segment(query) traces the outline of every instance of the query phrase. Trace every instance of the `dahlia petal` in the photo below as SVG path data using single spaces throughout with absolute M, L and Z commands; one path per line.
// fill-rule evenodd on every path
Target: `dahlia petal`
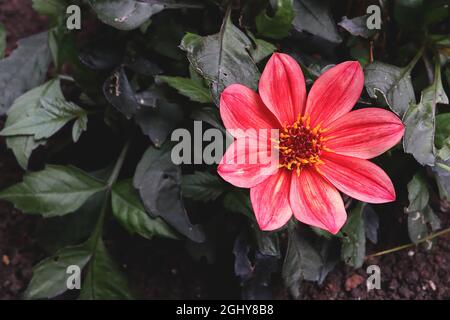
M 264 145 L 264 140 L 258 141 L 252 138 L 238 138 L 229 146 L 220 163 L 217 170 L 219 175 L 226 181 L 238 187 L 247 188 L 253 187 L 267 179 L 271 175 L 275 174 L 278 169 L 278 163 L 276 158 L 274 159 L 271 158 L 272 154 L 269 144 Z
M 279 124 L 277 120 L 264 104 L 258 94 L 252 90 L 240 84 L 232 84 L 223 91 L 220 98 L 220 113 L 226 129 L 231 130 L 242 129 L 240 130 L 255 129 L 265 129 L 278 128 Z
M 339 64 L 322 74 L 314 83 L 309 93 L 306 104 L 305 115 L 311 116 L 311 124 L 314 126 L 321 123 L 325 126 L 350 111 L 356 103 L 360 96 L 364 85 L 364 75 L 361 67 L 359 63 L 355 61 L 348 61 Z
M 336 153 L 363 159 L 369 159 L 377 156 L 383 153 L 398 143 L 402 137 L 404 132 L 404 127 L 400 119 L 393 112 L 378 108 L 366 108 L 353 111 L 343 116 L 332 123 L 324 134 L 326 140 L 326 146 Z
M 324 163 L 317 169 L 321 174 L 338 189 L 349 196 L 361 201 L 372 203 L 384 203 L 394 201 L 396 197 L 394 187 L 389 177 L 381 168 L 367 160 L 335 154 L 333 153 L 325 152 L 320 156 Z
M 301 68 L 295 60 L 286 54 L 274 53 L 268 62 L 262 74 L 259 84 L 259 93 L 262 100 L 268 108 L 277 118 L 282 125 L 287 124 L 291 124 L 295 122 L 299 114 L 302 114 L 304 108 L 306 97 L 306 90 L 304 77 Z
M 292 178 L 290 194 L 290 202 L 295 218 L 306 224 L 321 228 L 328 231 L 333 234 L 337 233 L 345 223 L 347 216 L 342 198 L 338 191 L 327 181 L 313 169 L 308 168 L 301 171 L 300 176 L 293 174 Z
M 261 230 L 269 231 L 278 229 L 285 225 L 288 222 L 292 215 L 292 211 L 289 202 L 289 190 L 291 182 L 291 174 L 285 170 L 279 170 L 278 173 L 273 175 L 260 184 L 250 189 L 250 197 L 257 221 Z

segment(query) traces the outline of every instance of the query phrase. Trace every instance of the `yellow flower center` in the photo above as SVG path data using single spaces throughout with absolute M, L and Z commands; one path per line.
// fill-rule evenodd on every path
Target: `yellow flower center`
M 275 148 L 279 149 L 279 167 L 289 170 L 296 170 L 297 175 L 299 175 L 301 170 L 306 167 L 312 166 L 316 166 L 324 162 L 320 159 L 321 152 L 328 149 L 324 145 L 325 139 L 322 134 L 325 130 L 320 127 L 320 124 L 311 129 L 309 116 L 305 116 L 301 117 L 299 114 L 297 121 L 291 125 L 285 125 L 280 131 L 279 140 L 275 140 Z

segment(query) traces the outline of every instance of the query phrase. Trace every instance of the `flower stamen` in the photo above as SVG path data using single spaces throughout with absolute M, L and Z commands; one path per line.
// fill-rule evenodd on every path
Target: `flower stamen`
M 295 170 L 296 174 L 300 175 L 301 170 L 306 167 L 313 166 L 317 166 L 324 163 L 320 158 L 321 152 L 329 149 L 324 146 L 325 138 L 321 135 L 325 130 L 321 128 L 320 124 L 311 129 L 310 117 L 299 115 L 296 122 L 291 125 L 285 125 L 279 135 L 279 140 L 274 139 L 272 140 L 275 144 L 275 148 L 279 150 L 279 167 L 289 170 Z

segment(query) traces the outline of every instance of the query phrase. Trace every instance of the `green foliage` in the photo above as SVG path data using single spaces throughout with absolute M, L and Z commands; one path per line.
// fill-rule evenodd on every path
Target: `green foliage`
M 170 155 L 170 150 L 166 144 L 165 148 L 159 150 L 155 148 L 151 147 L 147 149 L 139 163 L 134 176 L 133 185 L 138 191 L 145 208 L 152 218 L 161 217 L 176 230 L 193 241 L 198 242 L 204 241 L 204 234 L 200 227 L 191 224 L 182 200 L 181 183 L 182 180 L 180 168 L 171 162 Z
M 411 103 L 415 103 L 415 96 L 410 74 L 412 69 L 417 61 L 418 58 L 412 61 L 407 67 L 401 68 L 381 62 L 376 62 L 372 63 L 365 68 L 365 84 L 367 91 L 372 98 L 377 98 L 377 93 L 380 93 L 390 108 L 400 116 L 403 116 Z
M 30 118 L 35 112 L 41 108 L 41 98 L 56 99 L 64 98 L 60 88 L 60 84 L 59 80 L 51 80 L 46 83 L 34 89 L 29 91 L 18 98 L 11 107 L 7 114 L 7 119 L 4 126 L 4 130 L 8 130 L 9 127 Z M 45 140 L 35 140 L 34 135 L 30 135 L 10 136 L 5 138 L 7 145 L 13 152 L 22 168 L 26 169 L 28 166 L 28 162 L 32 152 L 40 145 L 45 143 Z
M 85 111 L 74 103 L 68 102 L 61 98 L 47 99 L 49 98 L 41 98 L 40 103 L 41 107 L 27 117 L 9 125 L 9 126 L 0 132 L 0 135 L 7 136 L 25 136 L 23 135 L 33 136 L 35 140 L 47 139 L 53 135 L 58 131 L 66 124 L 70 121 L 75 119 L 72 134 L 74 142 L 78 141 L 81 133 L 87 129 L 87 115 Z
M 192 67 L 210 82 L 213 99 L 218 104 L 220 93 L 229 85 L 235 83 L 243 84 L 251 88 L 256 89 L 259 77 L 259 71 L 254 61 L 248 51 L 252 46 L 251 40 L 233 24 L 228 13 L 225 17 L 219 33 L 204 37 L 195 34 L 189 33 L 182 39 L 181 47 L 186 53 Z
M 411 104 L 405 115 L 403 120 L 405 124 L 404 145 L 405 152 L 413 154 L 417 161 L 423 165 L 428 165 L 433 166 L 435 162 L 435 148 L 434 144 L 435 128 L 435 119 L 436 105 L 440 103 L 443 104 L 448 104 L 449 102 L 442 85 L 440 66 L 439 61 L 436 61 L 435 74 L 433 83 L 422 91 L 420 102 L 417 104 Z
M 274 39 L 280 39 L 288 36 L 290 31 L 292 27 L 292 22 L 294 18 L 293 4 L 293 0 L 276 0 L 276 11 L 273 17 L 268 16 L 266 12 L 261 12 L 255 19 L 256 27 L 259 35 Z
M 118 220 L 131 234 L 136 233 L 150 240 L 153 236 L 157 236 L 171 238 L 176 238 L 175 234 L 167 224 L 159 218 L 152 218 L 147 214 L 136 190 L 132 186 L 131 181 L 123 181 L 114 185 L 112 192 L 112 213 Z
M 183 176 L 182 190 L 184 197 L 199 201 L 212 201 L 216 199 L 224 192 L 225 188 L 224 184 L 217 175 L 214 175 L 207 172 L 195 172 L 194 174 L 188 175 Z
M 41 15 L 56 17 L 63 15 L 65 13 L 67 6 L 67 2 L 63 0 L 33 0 L 33 1 L 32 5 L 34 10 Z
M 157 78 L 166 83 L 170 86 L 175 89 L 181 94 L 187 97 L 195 102 L 204 103 L 208 103 L 212 102 L 211 96 L 209 90 L 205 87 L 201 81 L 200 82 L 193 79 L 186 78 L 180 77 L 160 76 Z
M 1 23 L 0 26 L 0 58 L 3 58 L 5 53 L 7 43 L 6 40 L 6 31 L 3 25 Z
M 337 29 L 329 10 L 329 2 L 326 0 L 294 0 L 294 7 L 295 17 L 293 21 L 293 25 L 296 30 L 302 32 L 307 32 L 324 39 L 333 43 L 339 43 L 343 40 L 338 33 Z
M 69 266 L 74 265 L 83 268 L 90 261 L 92 254 L 86 244 L 76 246 L 70 247 L 66 247 L 60 250 L 55 255 L 45 259 L 36 265 L 33 269 L 33 277 L 29 284 L 24 296 L 27 299 L 48 299 L 56 297 L 62 294 L 68 290 L 67 285 L 68 275 L 66 271 Z
M 323 262 L 319 252 L 311 245 L 307 239 L 299 234 L 296 230 L 291 230 L 289 233 L 289 241 L 282 272 L 283 279 L 286 285 L 290 290 L 293 296 L 296 297 L 299 295 L 300 285 L 300 280 L 318 281 L 320 277 L 320 274 Z
M 427 224 L 430 224 L 432 230 L 434 231 L 440 228 L 440 221 L 429 205 L 429 192 L 427 183 L 424 177 L 418 172 L 408 184 L 408 193 L 409 205 L 406 211 L 408 214 L 408 230 L 410 238 L 414 243 L 416 243 L 424 239 L 428 234 L 428 229 Z
M 110 257 L 101 238 L 97 239 L 93 238 L 88 243 L 92 252 L 91 259 L 87 267 L 85 278 L 83 282 L 79 299 L 84 300 L 129 300 L 133 298 L 133 296 L 128 287 L 126 280 Z
M 27 91 L 32 89 L 41 84 L 45 79 L 47 69 L 50 63 L 50 53 L 47 41 L 48 41 L 47 31 L 18 41 L 18 48 L 8 57 L 0 61 L 0 114 L 7 112 L 14 100 Z
M 89 0 L 89 2 L 101 21 L 114 27 L 121 30 L 132 30 L 137 28 L 146 22 L 149 18 L 165 9 L 188 8 L 199 8 L 199 2 L 191 1 L 183 1 L 159 0 L 148 3 L 135 0 L 117 0 L 113 1 L 107 0 Z
M 0 199 L 11 201 L 19 209 L 27 213 L 38 213 L 45 217 L 59 216 L 67 214 L 76 210 L 92 195 L 105 189 L 105 185 L 100 181 L 91 177 L 81 170 L 74 167 L 66 167 L 62 166 L 48 165 L 44 170 L 27 174 L 23 181 L 0 192 Z
M 343 235 L 342 241 L 341 256 L 345 263 L 351 266 L 356 268 L 360 268 L 363 264 L 365 256 L 365 247 L 366 239 L 363 216 L 362 214 L 364 207 L 364 203 L 359 203 L 349 212 L 347 221 L 341 231 Z

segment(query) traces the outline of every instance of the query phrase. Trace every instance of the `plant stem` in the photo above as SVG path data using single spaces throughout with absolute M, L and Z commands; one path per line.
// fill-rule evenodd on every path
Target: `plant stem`
M 411 243 L 403 245 L 386 250 L 382 251 L 369 255 L 365 257 L 366 260 L 371 258 L 373 257 L 380 256 L 398 251 L 412 247 L 424 242 L 431 240 L 437 237 L 445 235 L 450 233 L 450 227 L 437 232 L 432 234 L 431 234 L 423 239 L 422 239 L 416 243 Z
M 122 168 L 125 159 L 131 142 L 129 139 L 124 146 L 118 158 L 110 176 L 107 182 L 107 187 L 105 196 L 100 215 L 97 223 L 94 230 L 93 234 L 91 235 L 91 239 L 93 242 L 93 248 L 96 248 L 99 239 L 102 232 L 103 226 L 104 221 L 109 208 L 110 201 L 111 195 L 111 189 L 113 185 L 116 181 Z

